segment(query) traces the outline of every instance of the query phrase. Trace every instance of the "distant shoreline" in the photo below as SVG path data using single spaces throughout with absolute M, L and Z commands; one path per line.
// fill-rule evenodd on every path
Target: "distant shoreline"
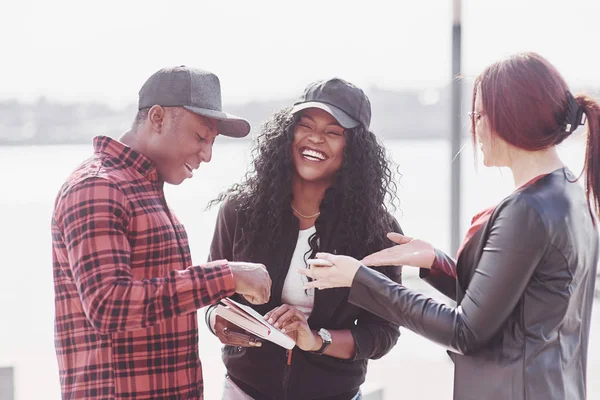
M 137 111 L 136 104 L 130 104 L 124 107 L 114 108 L 110 105 L 96 102 L 81 102 L 65 103 L 41 97 L 36 102 L 24 103 L 14 99 L 0 100 L 0 146 L 9 146 L 87 144 L 97 135 L 119 137 L 121 133 L 129 129 Z M 442 140 L 451 137 L 451 98 L 450 86 L 433 89 L 389 90 L 378 88 L 369 89 L 368 93 L 372 106 L 373 117 L 370 130 L 383 140 Z M 247 119 L 253 128 L 252 135 L 256 135 L 264 123 L 275 113 L 293 103 L 294 99 L 290 98 L 275 99 L 227 105 L 226 110 L 233 114 L 242 116 Z M 460 114 L 463 118 L 461 126 L 463 136 L 467 141 L 469 137 L 469 127 L 467 113 L 471 107 L 469 96 L 464 96 Z M 470 83 L 464 82 L 465 94 L 469 92 Z M 600 90 L 596 89 L 588 92 L 600 95 Z
M 20 140 L 21 141 L 6 141 L 0 140 L 0 147 L 15 147 L 38 146 L 53 146 L 76 145 L 86 145 L 91 143 L 93 138 L 88 140 L 62 141 L 64 142 L 52 141 Z M 442 140 L 446 139 L 450 141 L 450 137 L 428 135 L 420 136 L 415 135 L 405 136 L 387 136 L 379 135 L 379 139 L 387 141 L 392 140 L 417 140 L 421 141 L 425 140 L 429 141 Z M 250 137 L 238 139 L 232 139 L 224 137 L 219 141 L 224 142 L 233 142 L 237 143 L 242 142 L 249 142 L 253 140 L 253 137 Z M 462 140 L 470 140 L 470 136 L 464 135 Z M 106 135 L 114 138 L 116 136 Z

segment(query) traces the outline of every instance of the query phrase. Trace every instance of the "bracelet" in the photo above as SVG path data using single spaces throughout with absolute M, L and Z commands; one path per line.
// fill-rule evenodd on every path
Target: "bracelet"
M 205 323 L 212 334 L 216 336 L 216 334 L 214 330 L 212 328 L 210 322 L 210 316 L 218 304 L 213 304 L 206 310 L 205 317 Z

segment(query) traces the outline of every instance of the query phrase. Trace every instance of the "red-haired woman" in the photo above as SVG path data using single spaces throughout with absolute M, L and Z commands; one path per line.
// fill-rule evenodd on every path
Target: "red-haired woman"
M 573 96 L 562 77 L 548 61 L 534 53 L 523 53 L 492 64 L 475 81 L 471 114 L 473 139 L 482 149 L 485 165 L 511 168 L 516 190 L 494 207 L 479 214 L 473 221 L 456 262 L 426 242 L 396 234 L 388 235 L 398 245 L 371 255 L 360 262 L 350 257 L 321 254 L 316 256 L 334 263 L 333 267 L 321 267 L 299 272 L 314 278 L 306 287 L 351 287 L 349 302 L 407 328 L 448 348 L 455 365 L 454 399 L 544 399 L 584 399 L 586 395 L 586 368 L 591 316 L 599 246 L 594 215 L 600 211 L 600 106 L 592 98 L 582 95 Z M 422 277 L 458 303 L 456 308 L 448 307 L 377 274 L 363 265 L 409 265 L 420 267 Z M 577 178 L 560 160 L 556 147 L 582 123 L 586 116 L 588 127 L 587 153 L 585 163 L 586 193 L 577 182 Z

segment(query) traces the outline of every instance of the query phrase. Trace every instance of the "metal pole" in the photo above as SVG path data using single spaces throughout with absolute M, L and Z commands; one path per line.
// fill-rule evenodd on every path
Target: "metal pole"
M 0 367 L 0 400 L 14 400 L 14 371 L 13 367 Z
M 452 50 L 452 95 L 451 118 L 451 160 L 453 160 L 451 164 L 451 205 L 450 209 L 451 215 L 451 253 L 455 255 L 459 247 L 460 233 L 460 214 L 461 160 L 460 156 L 461 138 L 461 125 L 462 83 L 459 79 L 461 68 L 461 16 L 462 0 L 453 0 Z

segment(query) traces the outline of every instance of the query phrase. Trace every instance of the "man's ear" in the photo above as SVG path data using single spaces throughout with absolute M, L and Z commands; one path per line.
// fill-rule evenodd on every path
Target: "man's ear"
M 152 126 L 152 130 L 160 134 L 162 131 L 163 124 L 165 117 L 166 110 L 161 106 L 155 105 L 150 108 L 148 115 L 148 120 Z

